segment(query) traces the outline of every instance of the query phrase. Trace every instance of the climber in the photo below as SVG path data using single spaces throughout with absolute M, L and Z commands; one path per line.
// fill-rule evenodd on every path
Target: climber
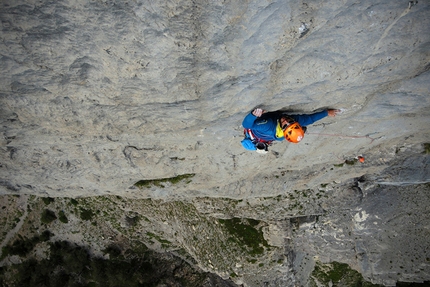
M 267 112 L 260 108 L 256 108 L 244 118 L 242 125 L 244 128 L 245 139 L 241 142 L 244 148 L 251 150 L 255 150 L 260 153 L 267 153 L 269 145 L 275 140 L 279 141 L 286 140 L 293 143 L 298 143 L 303 139 L 307 126 L 327 116 L 333 117 L 341 111 L 337 109 L 329 109 L 311 114 L 293 115 L 288 115 L 280 111 L 274 112 Z

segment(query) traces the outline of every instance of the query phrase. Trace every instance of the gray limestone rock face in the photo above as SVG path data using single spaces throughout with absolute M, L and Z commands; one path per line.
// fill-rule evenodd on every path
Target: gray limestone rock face
M 412 238 L 407 248 L 412 251 L 402 259 L 391 259 L 390 252 L 406 245 L 405 233 L 428 235 L 429 218 L 425 216 L 430 178 L 429 158 L 430 150 L 430 4 L 427 0 L 411 5 L 408 1 L 245 1 L 47 1 L 5 0 L 0 3 L 1 37 L 0 46 L 0 132 L 0 194 L 25 194 L 56 197 L 83 197 L 104 195 L 186 201 L 204 197 L 256 201 L 266 197 L 289 198 L 294 191 L 315 190 L 312 201 L 302 195 L 300 204 L 290 206 L 292 211 L 278 209 L 256 213 L 251 210 L 241 214 L 223 210 L 214 210 L 214 216 L 241 216 L 276 222 L 288 218 L 322 216 L 328 221 L 352 228 L 342 248 L 324 246 L 323 232 L 317 234 L 311 248 L 322 261 L 339 260 L 347 263 L 373 281 L 391 285 L 397 278 L 428 280 L 428 256 L 419 255 L 419 248 L 429 249 L 422 237 Z M 308 127 L 308 132 L 300 144 L 274 143 L 265 155 L 245 150 L 240 143 L 243 137 L 242 119 L 256 106 L 269 111 L 282 110 L 292 113 L 309 113 L 329 108 L 341 109 L 339 116 L 325 118 Z M 318 190 L 328 185 L 345 188 L 347 196 L 337 196 L 331 201 L 324 200 Z M 408 268 L 403 277 L 396 275 L 404 258 L 424 262 L 418 269 Z M 338 212 L 331 217 L 326 212 L 337 205 L 346 207 L 348 224 Z M 271 240 L 279 245 L 281 232 L 290 233 L 274 224 Z M 416 185 L 422 186 L 418 198 L 410 194 Z M 314 262 L 306 254 L 296 253 L 296 258 Z M 331 239 L 337 237 L 337 230 L 326 231 Z M 298 274 L 309 275 L 309 269 L 303 268 Z M 363 163 L 356 161 L 357 155 L 366 158 Z M 375 206 L 387 198 L 387 205 Z M 136 186 L 138 182 L 149 185 Z
M 225 196 L 240 198 L 256 195 L 247 182 L 257 180 L 252 186 L 263 185 L 255 176 L 262 178 L 280 170 L 313 170 L 316 165 L 329 165 L 346 158 L 365 153 L 388 161 L 393 156 L 388 151 L 408 145 L 420 144 L 428 140 L 429 72 L 429 6 L 426 2 L 410 7 L 405 3 L 388 1 L 375 4 L 370 1 L 329 3 L 278 1 L 268 3 L 252 2 L 121 2 L 109 1 L 53 2 L 3 1 L 1 5 L 2 34 L 0 66 L 1 70 L 2 169 L 2 193 L 27 193 L 55 196 L 81 196 L 111 194 L 140 197 Z M 271 111 L 282 109 L 303 114 L 328 107 L 340 108 L 343 112 L 338 117 L 324 119 L 309 128 L 309 133 L 300 145 L 276 143 L 265 157 L 245 151 L 240 144 L 242 133 L 240 125 L 244 116 L 257 105 Z M 133 189 L 133 184 L 140 180 L 174 177 L 186 173 L 196 173 L 191 184 L 168 191 L 153 189 L 144 192 Z M 289 189 L 303 187 L 303 183 L 293 181 L 294 172 L 288 183 L 277 183 L 263 193 L 278 194 Z M 314 184 L 322 180 L 311 174 L 306 181 Z M 327 181 L 337 179 L 339 174 L 327 174 Z M 429 180 L 427 171 L 422 181 Z M 355 177 L 347 174 L 340 177 Z

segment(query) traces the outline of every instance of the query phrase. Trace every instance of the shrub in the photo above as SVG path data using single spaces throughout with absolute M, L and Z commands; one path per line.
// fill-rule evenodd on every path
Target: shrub
M 64 223 L 68 223 L 68 219 L 65 214 L 63 210 L 62 209 L 59 213 L 59 220 Z
M 110 259 L 117 258 L 121 255 L 121 250 L 117 245 L 113 244 L 112 244 L 107 247 L 107 248 L 103 250 L 104 253 L 108 253 L 110 255 Z
M 422 153 L 429 154 L 430 154 L 430 143 L 425 143 L 423 144 L 424 150 L 424 152 Z
M 0 268 L 0 286 L 80 286 L 125 286 L 129 287 L 140 286 L 164 286 L 166 282 L 173 282 L 168 286 L 202 286 L 206 278 L 212 278 L 205 273 L 196 272 L 184 261 L 173 258 L 173 263 L 162 257 L 157 256 L 155 252 L 148 251 L 138 255 L 131 250 L 127 259 L 121 256 L 109 261 L 102 258 L 90 258 L 87 248 L 63 241 L 50 243 L 50 254 L 49 259 L 36 260 L 32 258 L 21 263 Z M 110 252 L 119 253 L 113 245 Z
M 88 221 L 92 219 L 94 215 L 94 214 L 91 210 L 87 209 L 81 209 L 80 216 L 80 217 L 82 220 L 86 220 Z
M 251 219 L 231 218 L 233 219 L 221 219 L 218 221 L 224 225 L 224 226 L 232 236 L 228 240 L 232 242 L 236 242 L 241 246 L 247 245 L 250 248 L 249 253 L 252 255 L 262 254 L 264 251 L 264 247 L 269 247 L 268 243 L 264 238 L 263 231 L 262 233 L 261 228 L 257 230 L 256 227 L 259 223 L 259 221 Z
M 48 197 L 43 197 L 42 200 L 45 204 L 45 205 L 49 205 L 50 203 L 55 201 L 54 198 Z
M 54 212 L 50 210 L 46 209 L 42 212 L 41 218 L 41 222 L 47 224 L 51 223 L 53 221 L 57 218 Z
M 38 243 L 48 241 L 53 234 L 48 230 L 45 230 L 40 236 L 36 235 L 31 238 L 21 238 L 17 240 L 15 240 L 13 244 L 3 247 L 2 252 L 2 258 L 7 257 L 5 256 L 11 255 L 26 256 Z

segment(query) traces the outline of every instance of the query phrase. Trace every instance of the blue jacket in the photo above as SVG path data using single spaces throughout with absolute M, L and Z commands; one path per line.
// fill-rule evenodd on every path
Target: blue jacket
M 281 141 L 285 139 L 284 137 L 278 138 L 276 136 L 276 128 L 278 124 L 278 120 L 282 114 L 274 112 L 264 114 L 258 118 L 251 113 L 250 113 L 243 119 L 242 126 L 247 129 L 251 129 L 253 134 L 258 138 L 262 140 L 269 141 L 277 140 Z M 303 127 L 312 124 L 317 121 L 329 115 L 328 114 L 327 110 L 311 114 L 293 115 L 287 115 L 292 118 L 297 122 Z

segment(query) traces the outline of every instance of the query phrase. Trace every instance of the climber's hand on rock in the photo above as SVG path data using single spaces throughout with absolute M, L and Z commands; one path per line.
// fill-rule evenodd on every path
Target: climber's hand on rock
M 266 112 L 265 110 L 258 108 L 256 109 L 254 109 L 252 113 L 254 116 L 259 117 L 264 113 Z
M 328 109 L 327 112 L 328 112 L 328 116 L 333 117 L 335 117 L 339 112 L 340 114 L 340 110 L 338 109 Z

